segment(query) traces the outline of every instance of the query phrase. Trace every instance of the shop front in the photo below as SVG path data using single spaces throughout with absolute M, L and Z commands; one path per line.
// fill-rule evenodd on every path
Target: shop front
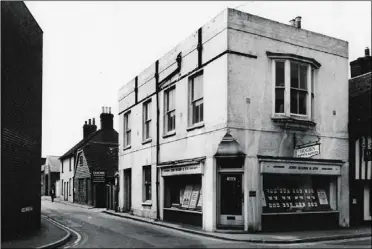
M 203 223 L 203 214 L 202 210 L 203 202 L 203 193 L 202 189 L 203 183 L 203 170 L 205 158 L 198 158 L 194 159 L 175 162 L 163 163 L 160 165 L 161 174 L 164 184 L 163 220 L 176 223 L 188 224 L 202 227 Z
M 296 158 L 279 158 L 259 157 L 262 192 L 261 194 L 262 208 L 262 212 L 261 223 L 263 231 L 293 230 L 302 229 L 320 229 L 335 228 L 339 226 L 339 219 L 340 187 L 341 166 L 344 162 L 336 160 L 323 160 Z

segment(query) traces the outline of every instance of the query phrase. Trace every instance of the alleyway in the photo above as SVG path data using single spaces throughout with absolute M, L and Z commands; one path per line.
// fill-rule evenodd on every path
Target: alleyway
M 350 240 L 346 242 L 310 243 L 303 244 L 279 245 L 257 244 L 241 242 L 235 242 L 222 240 L 196 235 L 135 221 L 112 216 L 102 213 L 100 209 L 86 209 L 43 200 L 42 203 L 42 214 L 54 219 L 77 232 L 70 241 L 64 248 L 140 248 L 158 247 L 165 248 L 187 247 L 194 248 L 291 248 L 369 248 L 371 243 L 371 239 Z

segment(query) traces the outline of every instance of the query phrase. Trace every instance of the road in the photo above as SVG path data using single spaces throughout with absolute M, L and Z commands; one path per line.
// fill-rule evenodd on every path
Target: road
M 145 248 L 153 247 L 170 248 L 266 248 L 370 248 L 371 244 L 371 239 L 369 238 L 330 242 L 281 245 L 228 241 L 197 235 L 146 223 L 122 218 L 103 213 L 98 209 L 88 209 L 42 200 L 42 214 L 50 217 L 74 231 L 72 239 L 62 247 L 67 248 Z

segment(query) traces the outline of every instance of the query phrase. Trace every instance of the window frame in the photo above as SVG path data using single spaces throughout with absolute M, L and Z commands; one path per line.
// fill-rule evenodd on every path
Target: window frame
M 123 140 L 124 149 L 129 148 L 130 148 L 131 144 L 131 127 L 130 123 L 131 111 L 129 111 L 123 114 L 125 115 L 123 116 L 124 120 L 123 119 L 124 123 L 123 125 L 124 127 L 124 138 L 123 136 L 124 142 Z M 128 128 L 129 126 L 129 130 Z
M 189 77 L 188 86 L 188 126 L 190 127 L 199 126 L 203 124 L 204 124 L 204 77 L 203 70 L 202 70 Z M 201 94 L 200 92 L 201 97 L 194 99 L 195 86 L 195 82 L 194 80 L 199 77 L 201 77 L 201 81 L 198 83 L 202 84 L 200 88 L 198 89 L 201 89 Z M 202 102 L 197 105 L 197 106 L 201 111 L 199 112 L 199 116 L 200 120 L 195 121 L 194 113 L 197 101 L 198 102 Z
M 176 105 L 175 101 L 176 87 L 174 86 L 172 86 L 164 90 L 164 113 L 163 117 L 164 123 L 164 134 L 166 135 L 170 133 L 174 133 L 176 130 Z M 168 131 L 169 123 L 169 118 L 173 113 L 174 115 L 174 125 L 173 129 L 169 130 Z M 169 107 L 169 100 L 170 92 L 172 92 L 173 90 L 173 109 L 170 110 Z
M 71 183 L 72 181 L 70 177 L 69 182 L 69 184 L 68 193 L 69 191 L 68 195 L 71 196 Z
M 143 202 L 152 202 L 152 166 L 150 165 L 146 165 L 142 167 L 143 175 Z M 148 175 L 149 177 L 149 179 L 145 179 L 147 178 Z
M 71 160 L 72 162 L 72 157 L 70 157 L 69 160 L 69 170 L 71 173 L 71 162 L 72 164 Z
M 150 99 L 143 103 L 143 120 L 142 122 L 143 126 L 142 133 L 143 141 L 147 141 L 152 139 L 151 134 L 152 113 L 151 110 L 152 104 L 152 100 Z M 148 135 L 147 132 L 147 126 L 148 128 Z
M 280 117 L 284 117 L 288 118 L 292 117 L 312 121 L 314 118 L 312 109 L 314 104 L 314 94 L 312 91 L 315 87 L 315 74 L 316 68 L 310 63 L 289 58 L 272 58 L 271 62 L 272 66 L 272 92 L 273 96 L 272 107 L 272 118 Z M 306 72 L 306 114 L 292 113 L 291 110 L 291 89 L 298 90 L 297 88 L 291 88 L 291 63 L 293 63 L 307 67 Z M 277 87 L 276 80 L 276 62 L 284 62 L 284 78 L 285 82 L 284 91 L 284 113 L 280 112 L 276 112 L 276 91 Z

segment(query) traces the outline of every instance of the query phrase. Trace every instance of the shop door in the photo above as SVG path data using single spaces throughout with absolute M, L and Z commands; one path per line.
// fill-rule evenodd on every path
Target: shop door
M 243 215 L 243 202 L 244 198 L 243 194 L 242 173 L 226 173 L 224 174 L 220 174 L 220 221 L 220 225 L 231 226 L 244 226 Z

